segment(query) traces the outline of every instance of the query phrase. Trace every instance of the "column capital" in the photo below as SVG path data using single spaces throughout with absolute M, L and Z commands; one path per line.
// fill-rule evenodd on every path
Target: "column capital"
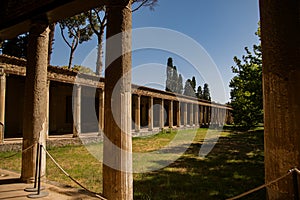
M 128 6 L 128 4 L 131 4 L 132 2 L 132 0 L 110 0 L 109 2 L 108 0 L 107 6 L 108 8 L 112 7 L 113 8 L 124 8 Z
M 6 75 L 5 72 L 4 68 L 2 67 L 0 67 L 0 76 L 5 76 Z

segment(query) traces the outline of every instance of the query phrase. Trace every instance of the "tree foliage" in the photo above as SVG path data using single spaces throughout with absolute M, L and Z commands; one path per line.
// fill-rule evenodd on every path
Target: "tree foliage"
M 4 54 L 21 58 L 27 58 L 27 49 L 28 45 L 29 33 L 24 33 L 12 39 L 5 40 L 1 42 L 0 47 L 1 53 Z M 56 24 L 50 24 L 49 42 L 48 47 L 48 66 L 50 63 L 51 56 L 54 37 L 54 25 Z
M 94 73 L 90 68 L 84 66 L 78 65 L 74 65 L 71 69 L 77 72 L 83 73 L 86 74 L 95 75 L 95 71 Z M 68 66 L 62 66 L 62 68 L 66 69 L 70 69 L 69 68 Z
M 107 15 L 106 6 L 102 6 L 97 8 L 92 9 L 85 14 L 88 16 L 89 23 L 91 26 L 91 28 L 94 33 L 97 37 L 97 50 L 96 69 L 96 74 L 100 76 L 102 76 L 103 62 L 103 42 L 104 34 L 107 23 Z
M 91 9 L 91 10 L 85 13 L 85 14 L 88 18 L 89 24 L 91 25 L 91 29 L 97 37 L 97 50 L 96 69 L 96 74 L 100 76 L 102 76 L 103 64 L 103 41 L 106 25 L 107 27 L 107 17 L 108 15 L 106 6 L 102 6 L 100 7 Z M 142 7 L 147 7 L 151 10 L 154 10 L 154 7 L 158 5 L 157 4 L 158 0 L 133 0 L 132 3 L 132 8 L 133 6 L 132 12 L 134 12 L 138 10 Z
M 79 43 L 90 40 L 93 34 L 93 32 L 90 24 L 88 23 L 87 22 L 88 18 L 86 14 L 85 13 L 81 13 L 72 17 L 59 21 L 59 25 L 61 30 L 61 34 L 63 38 L 63 39 L 69 47 L 70 49 L 70 54 L 68 67 L 70 70 L 72 66 L 72 62 L 74 54 L 74 53 Z M 66 29 L 67 31 L 67 35 L 69 39 L 69 40 L 66 38 L 64 30 Z
M 165 90 L 170 92 L 179 93 L 177 94 L 182 94 L 183 86 L 182 77 L 180 73 L 179 76 L 177 70 L 176 66 L 173 65 L 173 59 L 170 57 L 169 56 L 167 63 L 166 73 L 167 75 L 166 84 L 166 88 Z
M 182 94 L 183 92 L 183 79 L 181 74 L 180 73 L 178 77 L 177 88 L 177 92 L 178 94 Z
M 211 99 L 209 87 L 207 83 L 205 83 L 203 88 L 202 97 L 201 99 L 209 101 L 211 101 Z
M 202 99 L 203 95 L 202 87 L 200 86 L 198 86 L 196 95 L 198 99 Z
M 183 94 L 187 96 L 190 96 L 195 97 L 196 95 L 195 96 L 195 91 L 193 87 L 193 83 L 191 79 L 187 79 L 185 83 L 184 89 L 184 93 Z
M 12 39 L 2 41 L 1 50 L 3 54 L 4 54 L 21 58 L 26 58 L 27 56 L 28 35 L 28 34 L 29 33 L 27 33 L 18 36 Z
M 191 87 L 192 87 L 194 92 L 196 92 L 196 80 L 195 76 L 193 76 L 191 82 Z
M 231 97 L 231 103 L 230 103 L 233 108 L 233 116 L 235 124 L 247 128 L 249 128 L 259 123 L 263 122 L 263 106 L 262 83 L 262 51 L 260 43 L 259 45 L 253 45 L 253 52 L 251 52 L 246 46 L 245 50 L 247 55 L 242 56 L 242 59 L 238 59 L 237 57 L 234 57 L 235 66 L 232 66 L 232 71 L 235 75 L 230 82 L 230 87 L 232 88 L 230 93 Z M 260 36 L 260 29 L 258 29 L 256 35 Z

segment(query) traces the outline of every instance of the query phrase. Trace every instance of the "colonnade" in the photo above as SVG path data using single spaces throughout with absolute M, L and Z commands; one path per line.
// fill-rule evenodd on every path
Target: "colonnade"
M 231 116 L 229 107 L 218 105 L 213 104 L 207 105 L 201 104 L 201 101 L 190 102 L 178 101 L 171 100 L 162 98 L 155 98 L 151 96 L 142 96 L 133 94 L 132 111 L 132 127 L 136 133 L 143 129 L 147 129 L 151 132 L 154 128 L 158 128 L 162 129 L 164 128 L 187 127 L 207 127 L 211 125 L 216 126 L 222 126 L 230 121 Z M 160 123 L 153 123 L 158 122 Z
M 299 26 L 300 22 L 299 13 L 299 1 L 265 0 L 259 0 L 263 55 L 264 114 L 265 124 L 265 164 L 266 184 L 284 174 L 293 166 L 299 166 L 300 161 L 299 156 L 300 149 L 299 142 L 299 127 L 298 122 L 300 118 L 298 92 L 300 87 L 299 48 Z M 4 1 L 1 14 L 2 18 L 1 25 L 1 39 L 29 31 L 28 60 L 26 84 L 24 120 L 26 125 L 23 129 L 23 150 L 34 144 L 45 131 L 46 100 L 45 96 L 48 50 L 48 22 L 56 21 L 94 7 L 99 7 L 100 1 L 72 1 L 55 5 L 50 1 L 46 1 L 41 5 L 31 1 L 26 1 L 20 4 L 12 1 Z M 122 127 L 118 129 L 111 121 L 105 119 L 105 126 L 107 137 L 116 143 L 120 147 L 120 142 L 124 144 L 119 151 L 111 152 L 109 148 L 105 148 L 105 159 L 115 158 L 120 160 L 113 160 L 116 166 L 126 166 L 125 170 L 121 171 L 110 169 L 104 165 L 103 169 L 104 195 L 112 199 L 133 199 L 132 176 L 130 172 L 132 160 L 130 155 L 122 154 L 121 150 L 131 153 L 131 138 L 122 131 L 128 132 L 130 112 L 128 108 L 131 103 L 130 93 L 130 79 L 121 82 L 120 93 L 123 97 L 116 105 L 120 114 L 119 121 L 123 121 Z M 130 53 L 131 47 L 131 38 L 130 31 L 132 27 L 131 22 L 131 1 L 121 1 L 113 0 L 107 2 L 108 8 L 107 38 L 122 32 L 123 36 L 113 47 L 107 44 L 107 60 L 111 62 L 115 51 L 121 56 L 106 69 L 105 106 L 105 117 L 111 119 L 111 89 L 122 76 L 131 70 L 131 57 Z M 188 110 L 193 110 L 185 102 L 183 112 L 183 125 L 198 123 L 198 119 L 206 124 L 214 122 L 222 122 L 219 117 L 227 114 L 217 106 L 201 106 L 201 109 L 196 108 L 198 113 L 205 113 L 194 118 L 192 114 L 188 115 Z M 266 188 L 268 199 L 294 199 L 294 192 L 288 181 L 274 183 Z M 22 155 L 22 180 L 27 180 L 34 176 L 35 163 L 34 148 Z M 0 70 L 0 93 L 0 119 L 1 125 L 0 134 L 0 143 L 3 137 L 3 133 L 5 106 L 5 77 Z M 162 99 L 160 114 L 161 115 L 160 126 L 163 127 L 165 121 L 164 100 Z M 170 121 L 173 117 L 173 101 L 168 112 Z M 44 13 L 34 11 L 42 10 L 38 6 L 43 6 Z M 26 4 L 31 9 L 26 9 Z M 150 117 L 152 122 L 155 118 Z M 40 15 L 35 17 L 35 13 Z M 171 120 L 168 124 L 172 125 Z
M 171 100 L 167 98 L 158 98 L 151 96 L 145 96 L 132 94 L 132 131 L 137 132 L 148 130 L 148 131 L 159 130 L 166 128 L 202 127 L 207 127 L 211 125 L 216 126 L 221 126 L 226 123 L 230 123 L 230 118 L 231 116 L 229 107 L 219 105 L 217 106 L 213 104 L 207 105 L 203 105 L 201 101 L 187 102 L 176 100 Z M 74 85 L 73 90 L 73 99 L 72 103 L 73 111 L 73 137 L 79 137 L 82 131 L 81 125 L 82 123 L 82 102 L 82 85 Z M 5 111 L 6 81 L 6 76 L 3 69 L 0 69 L 0 88 L 1 86 L 0 95 L 1 100 L 0 107 L 0 143 L 2 143 L 4 139 Z M 104 90 L 98 87 L 96 96 L 99 100 L 98 109 L 97 108 L 99 119 L 98 124 L 99 130 L 103 131 L 104 125 L 104 120 L 105 116 L 104 111 Z M 49 125 L 49 91 L 50 79 L 47 82 L 47 128 Z M 56 123 L 53 120 L 52 123 Z
M 146 96 L 133 93 L 132 96 L 132 115 L 131 127 L 133 132 L 148 131 L 154 131 L 161 130 L 165 128 L 205 127 L 212 126 L 221 126 L 226 123 L 230 123 L 230 108 L 223 105 L 199 101 L 196 99 L 193 101 L 182 98 L 173 101 L 172 96 L 163 95 L 164 98 L 155 96 Z M 82 113 L 85 112 L 83 104 L 85 103 L 83 99 L 84 98 L 83 85 L 77 84 L 73 88 L 73 97 L 71 103 L 72 103 L 73 117 L 73 137 L 79 137 L 82 132 Z M 1 86 L 0 95 L 1 100 L 0 103 L 0 143 L 4 142 L 5 110 L 6 82 L 6 75 L 3 68 L 0 68 L 0 88 Z M 103 88 L 97 88 L 96 90 L 95 98 L 98 98 L 97 105 L 98 125 L 100 133 L 103 130 L 105 114 L 104 109 L 104 92 Z M 47 124 L 46 131 L 48 137 L 49 117 L 49 110 L 54 109 L 49 107 L 50 80 L 47 81 L 46 106 L 47 104 L 46 119 Z M 50 123 L 56 123 L 56 120 L 52 119 Z M 156 94 L 160 94 L 158 90 Z

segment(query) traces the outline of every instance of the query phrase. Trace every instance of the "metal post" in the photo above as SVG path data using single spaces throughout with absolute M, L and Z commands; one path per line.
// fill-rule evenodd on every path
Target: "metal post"
M 41 192 L 42 187 L 41 186 L 41 174 L 42 158 L 42 153 L 43 145 L 41 144 L 39 144 L 39 150 L 38 163 L 38 167 L 36 171 L 38 171 L 38 179 L 37 194 L 30 194 L 26 196 L 29 198 L 41 198 L 47 196 L 48 196 L 49 193 L 47 191 L 43 191 Z
M 36 159 L 35 175 L 34 186 L 31 188 L 25 188 L 24 191 L 29 192 L 36 192 L 37 190 L 37 183 L 38 179 L 37 181 L 38 176 L 39 164 L 39 159 L 40 155 L 39 157 L 40 151 L 40 146 L 37 142 L 37 146 Z M 44 189 L 43 187 L 42 189 Z

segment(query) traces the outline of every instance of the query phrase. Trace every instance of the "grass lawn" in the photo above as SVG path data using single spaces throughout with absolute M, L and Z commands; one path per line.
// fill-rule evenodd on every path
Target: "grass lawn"
M 152 152 L 166 146 L 177 137 L 185 138 L 189 135 L 196 134 L 195 137 L 183 155 L 166 167 L 145 173 L 134 173 L 134 199 L 190 199 L 225 199 L 247 191 L 264 183 L 263 144 L 263 130 L 259 130 L 240 133 L 223 131 L 218 141 L 211 152 L 204 158 L 199 157 L 199 153 L 200 149 L 203 145 L 203 139 L 214 133 L 208 133 L 206 129 L 199 129 L 195 131 L 189 130 L 174 132 L 161 133 L 157 135 L 145 138 L 133 138 L 133 151 L 138 153 L 145 152 Z M 98 153 L 95 149 L 99 150 L 102 144 L 83 146 L 69 146 L 58 148 L 48 149 L 53 156 L 69 174 L 91 190 L 98 192 L 102 192 L 102 163 L 89 153 L 91 151 Z M 47 158 L 47 179 L 73 186 L 76 186 L 56 168 L 51 161 Z M 8 169 L 20 172 L 21 158 L 20 154 L 8 159 L 1 160 L 1 158 L 12 154 L 15 152 L 0 153 L 0 168 Z M 243 199 L 264 199 L 264 191 L 261 191 Z M 170 145 L 169 150 L 176 147 Z

